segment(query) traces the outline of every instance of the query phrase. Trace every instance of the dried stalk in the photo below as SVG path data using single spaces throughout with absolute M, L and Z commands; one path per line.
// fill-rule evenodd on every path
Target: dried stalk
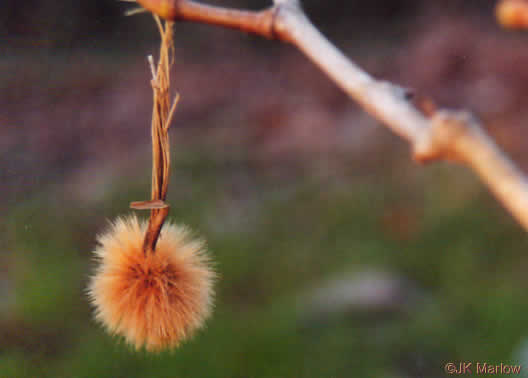
M 168 131 L 179 97 L 177 95 L 171 106 L 170 99 L 170 78 L 171 54 L 173 46 L 173 23 L 168 21 L 163 25 L 156 15 L 155 19 L 161 35 L 161 43 L 159 61 L 156 69 L 151 55 L 149 61 L 152 74 L 151 84 L 153 91 L 153 109 L 151 127 L 153 164 L 152 169 L 152 180 L 151 201 L 131 202 L 130 207 L 138 210 L 149 209 L 151 213 L 148 226 L 143 245 L 144 254 L 154 253 L 161 229 L 169 212 L 169 207 L 165 202 L 168 187 L 170 164 L 170 148 Z
M 417 104 L 408 91 L 390 83 L 376 80 L 349 59 L 322 35 L 305 15 L 298 0 L 274 0 L 274 6 L 257 12 L 234 10 L 199 4 L 189 0 L 136 0 L 145 8 L 169 20 L 176 21 L 190 21 L 222 26 L 256 34 L 268 38 L 275 38 L 295 45 L 353 99 L 359 103 L 367 112 L 410 143 L 417 161 L 428 162 L 435 160 L 451 160 L 468 165 L 477 173 L 499 200 L 528 231 L 528 181 L 525 176 L 486 133 L 476 118 L 463 111 L 436 110 L 431 101 L 425 99 Z M 512 0 L 520 2 L 525 0 Z

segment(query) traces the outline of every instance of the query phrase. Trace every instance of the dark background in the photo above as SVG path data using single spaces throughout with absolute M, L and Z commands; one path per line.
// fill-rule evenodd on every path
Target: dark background
M 168 198 L 172 221 L 186 224 L 206 239 L 220 275 L 215 311 L 206 328 L 176 351 L 155 356 L 133 350 L 95 324 L 84 290 L 94 266 L 91 255 L 97 234 L 116 216 L 128 213 L 128 202 L 146 199 L 150 192 L 150 137 L 151 93 L 146 55 L 157 54 L 159 36 L 150 15 L 122 16 L 133 4 L 110 1 L 59 2 L 53 1 L 1 2 L 0 9 L 0 377 L 443 377 L 445 363 L 464 361 L 527 365 L 527 235 L 469 170 L 442 162 L 424 168 L 412 162 L 409 146 L 363 112 L 300 53 L 290 46 L 204 25 L 176 24 L 172 85 L 182 96 L 171 131 L 172 167 Z M 312 1 L 303 2 L 314 23 L 352 59 L 374 76 L 396 82 L 433 98 L 443 106 L 473 109 L 500 146 L 524 169 L 527 165 L 525 127 L 528 117 L 528 34 L 500 29 L 493 16 L 494 1 L 475 0 L 415 1 Z M 215 1 L 219 4 L 259 9 L 268 3 L 255 1 Z

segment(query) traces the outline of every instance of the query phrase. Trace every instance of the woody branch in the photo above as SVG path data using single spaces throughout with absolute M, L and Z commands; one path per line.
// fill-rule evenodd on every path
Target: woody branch
M 137 0 L 143 7 L 169 20 L 197 22 L 231 28 L 290 43 L 298 48 L 369 114 L 410 143 L 416 160 L 423 163 L 438 160 L 449 160 L 467 165 L 477 173 L 497 198 L 528 231 L 528 179 L 500 149 L 484 130 L 479 121 L 468 112 L 437 109 L 426 99 L 417 102 L 407 90 L 388 82 L 376 80 L 347 57 L 322 35 L 306 16 L 298 0 L 274 0 L 274 5 L 267 9 L 259 11 L 244 11 L 200 4 L 190 0 Z

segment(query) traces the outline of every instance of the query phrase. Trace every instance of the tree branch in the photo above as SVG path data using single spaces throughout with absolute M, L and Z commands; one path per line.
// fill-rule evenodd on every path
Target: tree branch
M 141 5 L 148 10 L 168 20 L 177 21 L 188 21 L 208 24 L 240 30 L 249 33 L 260 35 L 267 38 L 273 38 L 273 20 L 274 8 L 271 8 L 257 12 L 232 9 L 208 5 L 186 0 L 135 0 Z
M 451 160 L 467 165 L 477 173 L 495 195 L 520 223 L 528 231 L 528 179 L 489 137 L 476 119 L 466 111 L 436 110 L 431 101 L 424 99 L 419 102 L 414 101 L 409 91 L 387 82 L 376 80 L 350 60 L 322 35 L 306 16 L 297 0 L 275 0 L 272 7 L 258 12 L 233 10 L 199 4 L 189 0 L 136 0 L 145 8 L 170 20 L 191 21 L 223 26 L 289 42 L 298 48 L 352 98 L 357 102 L 371 115 L 410 143 L 416 160 L 423 163 L 435 160 Z

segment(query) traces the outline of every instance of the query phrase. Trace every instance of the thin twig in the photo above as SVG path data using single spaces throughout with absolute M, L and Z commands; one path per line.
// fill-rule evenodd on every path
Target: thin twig
M 417 161 L 424 162 L 435 160 L 451 160 L 468 165 L 477 173 L 495 195 L 522 225 L 528 231 L 528 180 L 525 176 L 486 133 L 478 121 L 467 112 L 459 112 L 435 109 L 430 100 L 424 99 L 421 106 L 413 101 L 408 91 L 390 83 L 376 80 L 349 59 L 322 35 L 305 15 L 298 0 L 274 0 L 274 6 L 264 10 L 254 12 L 228 9 L 200 4 L 190 0 L 136 0 L 145 8 L 169 20 L 190 21 L 222 26 L 256 34 L 268 38 L 274 38 L 291 43 L 298 48 L 352 98 L 374 117 L 410 143 Z

